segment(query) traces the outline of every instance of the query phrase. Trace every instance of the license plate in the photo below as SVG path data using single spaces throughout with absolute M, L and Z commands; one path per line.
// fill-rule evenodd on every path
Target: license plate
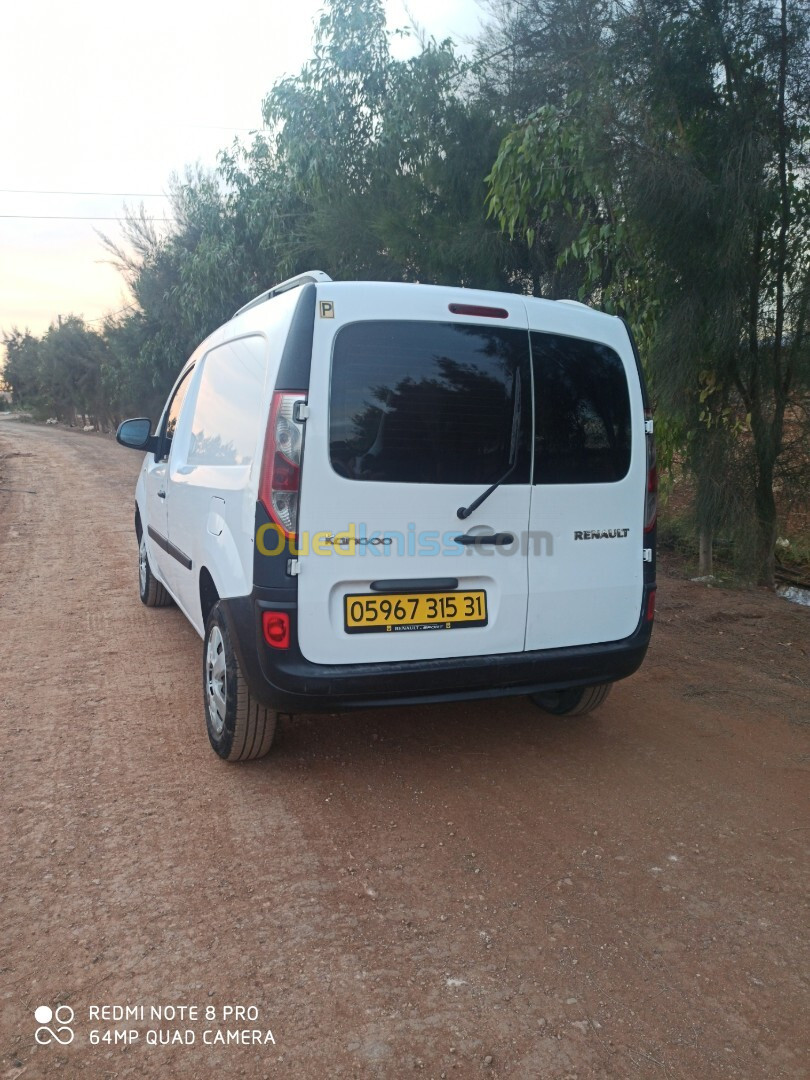
M 346 633 L 401 632 L 453 629 L 487 625 L 486 592 L 482 590 L 413 594 L 349 594 L 344 597 L 344 620 Z

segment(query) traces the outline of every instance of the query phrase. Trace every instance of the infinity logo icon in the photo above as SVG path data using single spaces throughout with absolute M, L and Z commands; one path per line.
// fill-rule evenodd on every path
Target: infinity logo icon
M 34 1014 L 37 1023 L 41 1025 L 35 1032 L 35 1041 L 41 1045 L 47 1045 L 54 1041 L 67 1046 L 74 1040 L 74 1032 L 70 1026 L 74 1019 L 74 1011 L 70 1006 L 60 1005 L 54 1011 L 47 1004 L 36 1007 Z M 57 1026 L 56 1030 L 47 1026 L 54 1019 Z

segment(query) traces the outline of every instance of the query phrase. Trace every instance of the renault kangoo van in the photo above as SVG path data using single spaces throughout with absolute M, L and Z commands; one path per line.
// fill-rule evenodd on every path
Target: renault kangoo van
M 181 370 L 154 434 L 149 419 L 127 420 L 117 430 L 120 444 L 147 452 L 134 495 L 141 601 L 154 608 L 175 601 L 202 638 L 203 707 L 213 750 L 230 761 L 261 757 L 271 746 L 278 714 L 522 695 L 553 714 L 582 714 L 601 704 L 613 683 L 637 671 L 648 647 L 654 614 L 656 482 L 653 429 L 637 352 L 625 322 L 574 302 L 415 284 L 338 282 L 316 270 L 277 285 L 245 306 L 201 344 Z

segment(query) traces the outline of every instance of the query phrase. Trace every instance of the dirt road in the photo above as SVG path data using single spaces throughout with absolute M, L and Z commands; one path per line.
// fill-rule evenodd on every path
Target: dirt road
M 807 860 L 810 691 L 810 611 L 761 592 L 718 591 L 661 574 L 659 614 L 650 655 L 640 674 L 619 685 L 595 718 L 564 722 L 545 716 L 524 699 L 297 718 L 283 725 L 270 758 L 248 766 L 226 766 L 209 750 L 201 711 L 200 642 L 176 609 L 148 610 L 139 604 L 132 506 L 138 458 L 107 439 L 28 425 L 0 424 L 0 708 L 4 721 L 1 1077 L 516 1077 L 805 1078 L 808 1070 Z M 197 1013 L 151 1019 L 150 1008 L 196 1007 Z M 69 1006 L 43 1025 L 34 1009 Z M 144 1010 L 117 1021 L 113 1005 Z

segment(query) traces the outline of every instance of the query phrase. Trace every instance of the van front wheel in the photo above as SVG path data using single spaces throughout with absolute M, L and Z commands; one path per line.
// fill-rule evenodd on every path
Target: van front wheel
M 145 530 L 141 535 L 139 546 L 139 592 L 142 603 L 148 607 L 163 607 L 168 606 L 172 603 L 172 599 L 165 587 L 156 579 L 151 569 L 148 556 Z
M 203 686 L 206 723 L 209 740 L 216 753 L 227 761 L 242 761 L 263 757 L 271 749 L 276 725 L 276 713 L 254 699 L 240 670 L 220 603 L 216 602 L 207 619 L 203 650 Z
M 594 686 L 569 688 L 530 695 L 532 702 L 548 713 L 560 716 L 579 716 L 587 714 L 603 703 L 607 697 L 613 684 L 607 683 Z

